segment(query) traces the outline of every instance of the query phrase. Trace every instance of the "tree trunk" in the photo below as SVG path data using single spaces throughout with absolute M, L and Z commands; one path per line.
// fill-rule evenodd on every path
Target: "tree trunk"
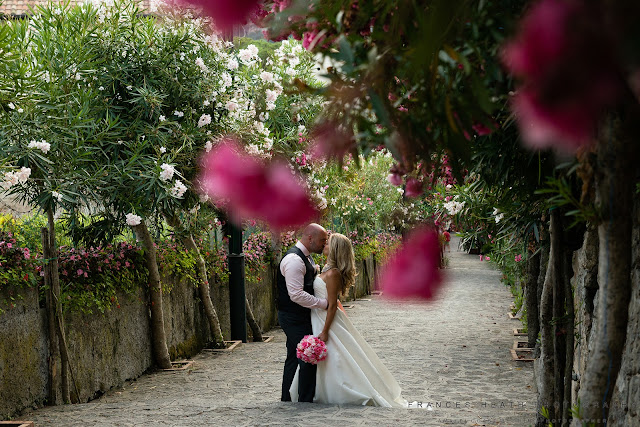
M 245 298 L 246 313 L 247 321 L 252 331 L 253 339 L 254 342 L 262 342 L 263 340 L 262 331 L 255 318 L 248 300 L 249 299 Z
M 51 289 L 52 301 L 55 305 L 55 315 L 56 319 L 55 324 L 57 332 L 59 348 L 61 360 L 61 373 L 62 399 L 64 403 L 70 403 L 69 381 L 68 376 L 69 364 L 68 353 L 64 334 L 62 304 L 60 297 L 60 286 L 58 268 L 58 252 L 55 237 L 55 222 L 52 209 L 48 208 L 47 213 L 48 223 L 50 267 L 51 275 Z
M 198 286 L 199 292 L 209 324 L 213 341 L 215 347 L 224 348 L 224 339 L 217 313 L 211 299 L 207 268 L 206 263 L 193 238 L 193 234 L 189 233 L 182 237 L 183 244 L 187 250 L 195 254 L 199 277 Z M 166 216 L 168 223 L 175 229 L 180 228 L 181 224 L 179 219 L 175 216 Z
M 51 253 L 49 235 L 47 228 L 43 227 L 41 230 L 43 251 L 43 257 L 46 261 L 44 264 L 44 286 L 46 290 L 46 303 L 48 326 L 49 349 L 48 366 L 49 379 L 48 384 L 49 389 L 47 403 L 50 405 L 56 405 L 57 401 L 58 380 L 57 367 L 57 361 L 58 353 L 56 343 L 56 322 L 55 305 L 52 291 L 51 280 L 52 273 L 51 270 L 51 260 L 53 257 Z
M 596 204 L 602 213 L 602 222 L 598 225 L 599 245 L 599 260 L 598 277 L 599 287 L 596 323 L 592 332 L 595 336 L 586 371 L 581 383 L 579 397 L 582 419 L 607 420 L 611 396 L 621 364 L 622 352 L 626 337 L 630 293 L 632 210 L 637 162 L 636 148 L 637 142 L 625 134 L 619 119 L 615 117 L 610 119 L 602 134 L 598 147 L 597 160 L 597 168 L 595 172 Z
M 158 366 L 163 369 L 168 369 L 172 367 L 166 341 L 166 335 L 164 325 L 162 287 L 158 267 L 155 246 L 145 222 L 141 222 L 140 224 L 132 227 L 138 239 L 143 244 L 146 265 L 149 272 L 149 289 L 151 304 L 151 321 L 152 343 L 154 357 Z
M 534 348 L 536 343 L 539 331 L 539 309 L 537 295 L 538 283 L 538 279 L 540 272 L 540 251 L 534 253 L 530 251 L 527 257 L 526 273 L 525 292 L 527 319 L 527 339 L 528 343 L 527 347 Z
M 564 212 L 557 208 L 551 211 L 551 232 L 550 234 L 551 244 L 554 249 L 553 254 L 553 258 L 549 260 L 553 270 L 553 330 L 554 384 L 554 405 L 553 418 L 558 420 L 562 419 L 564 400 L 564 381 L 566 361 L 566 338 L 567 332 L 565 322 L 565 302 L 566 302 L 564 281 L 565 277 L 565 269 L 566 247 L 563 236 L 563 220 Z
M 575 315 L 573 302 L 574 302 L 571 279 L 573 275 L 572 264 L 572 257 L 573 251 L 568 250 L 565 255 L 563 273 L 563 281 L 565 288 L 566 321 L 564 322 L 565 336 L 565 357 L 563 394 L 563 408 L 562 417 L 563 421 L 562 425 L 569 425 L 570 414 L 572 395 L 572 388 L 574 353 Z
M 553 287 L 555 280 L 555 263 L 557 258 L 556 254 L 558 249 L 553 243 L 554 240 L 552 236 L 548 260 L 542 292 L 540 306 L 540 328 L 541 338 L 540 355 L 537 361 L 536 373 L 538 388 L 537 414 L 536 427 L 546 427 L 548 423 L 546 419 L 540 414 L 544 407 L 552 415 L 554 412 L 554 377 L 553 328 L 552 324 L 553 310 Z M 550 221 L 550 234 L 559 232 L 555 223 L 555 216 L 552 215 Z
M 640 414 L 638 410 L 638 396 L 640 396 L 640 360 L 638 356 L 640 352 L 640 200 L 636 197 L 633 219 L 632 248 L 632 265 L 631 284 L 632 288 L 626 341 L 623 354 L 621 367 L 611 401 L 608 424 L 618 426 L 640 425 Z

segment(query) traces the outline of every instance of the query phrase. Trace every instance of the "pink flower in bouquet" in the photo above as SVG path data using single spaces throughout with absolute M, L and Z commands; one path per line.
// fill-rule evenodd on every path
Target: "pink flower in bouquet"
M 226 139 L 205 155 L 202 160 L 202 172 L 200 178 L 201 187 L 214 202 L 227 208 L 230 214 L 240 219 L 255 218 L 263 220 L 276 229 L 283 229 L 289 226 L 293 227 L 309 222 L 316 216 L 317 212 L 304 187 L 285 164 L 276 162 L 267 164 L 256 158 L 246 154 L 239 144 L 231 139 Z
M 296 351 L 297 358 L 298 358 L 307 363 L 315 364 L 326 359 L 327 355 L 327 351 L 325 343 L 318 338 L 312 335 L 305 335 L 297 346 Z
M 407 298 L 416 297 L 428 300 L 433 298 L 443 281 L 442 273 L 439 269 L 440 263 L 440 255 L 439 236 L 435 229 L 424 227 L 413 231 L 401 250 L 392 257 L 381 275 L 381 285 L 385 296 L 393 298 Z

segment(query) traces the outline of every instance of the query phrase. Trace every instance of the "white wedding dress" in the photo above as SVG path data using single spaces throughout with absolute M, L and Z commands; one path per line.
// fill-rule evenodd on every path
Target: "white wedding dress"
M 338 309 L 329 330 L 329 338 L 327 344 L 327 359 L 318 363 L 314 403 L 345 404 L 408 408 L 408 402 L 402 398 L 400 386 L 344 313 Z M 321 309 L 311 309 L 311 317 L 313 332 L 316 336 L 321 333 L 325 323 L 327 312 Z M 314 295 L 319 298 L 327 298 L 326 283 L 318 276 L 314 282 Z M 292 401 L 296 402 L 298 397 L 298 367 L 290 390 Z

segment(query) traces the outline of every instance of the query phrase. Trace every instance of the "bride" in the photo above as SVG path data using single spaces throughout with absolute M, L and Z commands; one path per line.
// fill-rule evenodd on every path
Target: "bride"
M 327 265 L 324 272 L 317 277 L 313 284 L 315 297 L 326 298 L 329 302 L 328 310 L 316 309 L 311 310 L 312 332 L 327 344 L 327 359 L 318 363 L 314 403 L 348 404 L 407 408 L 408 402 L 402 398 L 400 387 L 392 375 L 381 362 L 373 350 L 356 329 L 342 310 L 338 310 L 338 296 L 344 294 L 355 281 L 355 263 L 353 250 L 350 240 L 342 234 L 333 233 L 327 243 L 323 252 L 327 257 Z M 290 391 L 293 400 L 297 401 L 298 372 L 296 372 Z

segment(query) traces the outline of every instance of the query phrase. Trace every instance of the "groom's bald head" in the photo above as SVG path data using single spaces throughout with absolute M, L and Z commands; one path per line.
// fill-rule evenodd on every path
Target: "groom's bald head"
M 301 241 L 310 252 L 315 253 L 321 253 L 326 243 L 328 237 L 328 233 L 323 227 L 316 223 L 310 223 L 303 231 Z

